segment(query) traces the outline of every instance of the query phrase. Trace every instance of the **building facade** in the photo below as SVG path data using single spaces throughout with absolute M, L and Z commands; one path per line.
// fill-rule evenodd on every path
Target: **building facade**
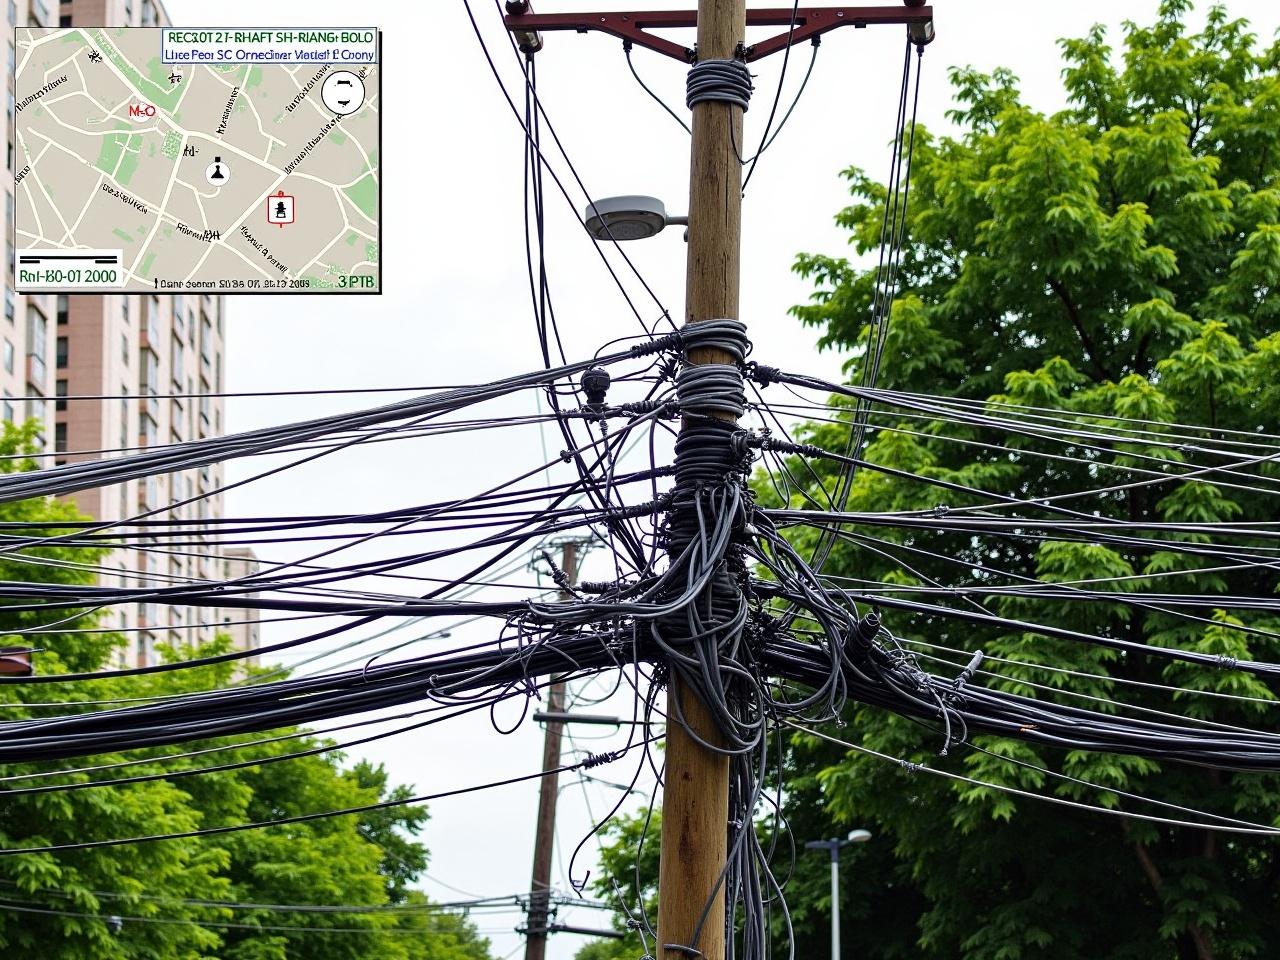
M 15 140 L 14 27 L 155 26 L 169 23 L 163 7 L 154 0 L 8 0 L 9 29 L 5 191 L 6 200 L 5 319 L 0 324 L 0 417 L 13 423 L 36 418 L 43 423 L 43 455 L 56 464 L 113 455 L 120 451 L 215 436 L 224 430 L 224 298 L 199 295 L 20 295 L 15 292 L 14 251 L 15 172 L 25 151 Z M 207 523 L 223 516 L 221 464 L 81 492 L 74 497 L 81 510 L 98 520 L 177 519 L 191 536 L 143 539 L 137 549 L 117 551 L 104 561 L 100 582 L 114 586 L 164 585 L 243 576 L 257 568 L 251 550 L 220 548 Z M 251 612 L 143 603 L 113 608 L 102 625 L 125 631 L 128 641 L 120 662 L 137 665 L 154 663 L 157 643 L 186 644 L 210 640 L 218 632 L 230 633 L 239 647 L 256 648 L 258 628 Z

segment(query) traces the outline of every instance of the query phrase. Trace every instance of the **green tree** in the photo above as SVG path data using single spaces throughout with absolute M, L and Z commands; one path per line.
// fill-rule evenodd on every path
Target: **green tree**
M 1070 108 L 1050 117 L 1022 102 L 1011 73 L 952 69 L 958 136 L 917 135 L 901 287 L 889 326 L 879 387 L 1109 417 L 1276 434 L 1280 330 L 1280 45 L 1260 45 L 1244 23 L 1215 6 L 1198 32 L 1188 27 L 1189 1 L 1165 0 L 1153 25 L 1126 24 L 1118 62 L 1101 27 L 1061 44 Z M 1280 949 L 1280 852 L 1274 840 L 1232 838 L 1064 810 L 981 787 L 930 777 L 858 754 L 835 756 L 809 736 L 796 737 L 799 788 L 789 804 L 799 821 L 819 800 L 839 824 L 872 829 L 867 865 L 845 872 L 845 912 L 868 921 L 846 927 L 846 942 L 862 956 L 1012 960 L 1093 958 L 1231 958 L 1275 955 Z M 1269 596 L 1278 585 L 1271 568 L 1218 570 L 1174 551 L 1146 552 L 1100 543 L 974 538 L 936 531 L 864 528 L 836 547 L 826 572 L 908 585 L 976 583 L 979 564 L 1049 582 L 1084 581 L 1115 593 L 1144 589 Z M 1009 764 L 1009 757 L 1138 794 L 1266 823 L 1280 823 L 1280 778 L 1207 771 L 1083 751 L 1064 753 L 985 736 L 942 757 L 937 733 L 878 709 L 855 705 L 840 736 L 898 757 L 1002 784 L 1127 809 L 1131 802 Z M 1184 462 L 1192 453 L 1141 439 L 1100 449 L 911 416 L 881 407 L 864 454 L 872 462 L 1009 496 L 1040 499 L 1133 478 L 1118 467 Z M 886 622 L 898 637 L 1096 675 L 1093 680 L 1000 664 L 994 686 L 1087 706 L 1075 696 L 1030 688 L 1031 682 L 1232 724 L 1274 725 L 1274 709 L 1265 703 L 1162 696 L 1118 685 L 1114 679 L 1150 681 L 1275 700 L 1274 692 L 1248 675 L 1169 664 L 1033 634 L 890 611 Z M 1205 625 L 1119 602 L 1069 603 L 1021 596 L 988 601 L 993 613 L 1239 659 L 1277 661 L 1276 617 L 1223 604 Z M 1088 509 L 1128 522 L 1271 521 L 1273 495 L 1202 479 L 1127 489 L 1088 500 Z M 795 268 L 817 286 L 812 301 L 793 311 L 857 369 L 868 341 L 874 277 L 860 260 L 805 253 Z M 924 510 L 981 501 L 907 479 L 863 469 L 852 484 L 849 510 Z M 855 202 L 837 216 L 859 255 L 875 249 L 888 191 L 853 168 L 845 172 Z M 811 943 L 819 943 L 825 911 L 811 912 L 818 889 L 800 875 L 797 909 Z M 849 428 L 821 422 L 806 431 L 812 441 L 842 450 Z M 883 903 L 892 883 L 898 908 L 886 915 L 866 906 Z M 955 674 L 969 657 L 957 654 L 958 667 L 923 659 L 925 667 Z M 1274 479 L 1273 465 L 1252 472 Z
M 68 960 L 213 960 L 288 960 L 295 957 L 340 960 L 487 960 L 488 944 L 462 916 L 434 909 L 411 884 L 427 864 L 426 848 L 414 838 L 428 819 L 424 807 L 402 806 L 277 828 L 98 849 L 48 852 L 0 858 L 0 956 Z M 288 727 L 271 733 L 299 737 L 254 745 L 252 735 L 61 762 L 6 764 L 0 784 L 0 848 L 29 847 L 193 830 L 412 797 L 412 787 L 391 785 L 385 769 L 363 762 L 344 769 L 338 750 L 280 760 L 288 754 L 331 745 Z M 222 686 L 243 679 L 234 663 L 210 667 L 65 685 L 0 684 L 0 709 L 7 720 L 100 708 L 89 701 L 169 696 Z M 0 554 L 0 580 L 91 585 L 107 550 L 59 544 Z M 38 634 L 37 666 L 41 674 L 101 670 L 124 640 L 116 633 L 54 633 Z M 0 521 L 11 536 L 60 534 L 85 519 L 68 503 L 40 499 L 0 505 Z M 93 611 L 5 612 L 0 608 L 0 629 L 8 646 L 26 642 L 18 630 L 47 625 L 92 628 L 99 620 Z M 36 426 L 5 427 L 0 440 L 0 471 L 28 470 Z M 35 794 L 15 792 L 52 781 L 29 777 L 61 770 L 57 784 L 161 774 L 166 779 Z M 320 913 L 276 909 L 230 910 L 183 901 L 360 906 L 373 909 L 357 913 Z M 230 641 L 224 636 L 203 647 L 161 650 L 176 660 L 225 651 Z M 181 772 L 238 762 L 240 768 L 180 777 Z M 175 759 L 171 754 L 210 747 L 218 752 Z M 125 760 L 144 762 L 118 769 L 86 769 Z M 64 530 L 23 524 L 63 524 Z M 115 931 L 109 918 L 125 918 Z
M 647 919 L 650 929 L 657 927 L 657 884 L 660 846 L 661 814 L 656 811 L 650 816 L 644 813 L 617 817 L 606 825 L 600 849 L 600 869 L 590 885 L 597 898 L 614 906 L 613 927 L 627 934 L 623 939 L 599 939 L 588 942 L 575 955 L 575 960 L 634 960 L 643 953 L 640 933 L 627 928 L 626 917 L 628 911 L 635 920 Z M 650 938 L 650 954 L 655 952 Z

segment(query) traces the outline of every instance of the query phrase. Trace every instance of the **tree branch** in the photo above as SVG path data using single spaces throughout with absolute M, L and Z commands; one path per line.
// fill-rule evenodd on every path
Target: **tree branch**
M 1164 885 L 1164 880 L 1158 868 L 1151 857 L 1146 845 L 1134 840 L 1133 845 L 1139 864 L 1157 896 L 1161 895 Z M 1199 924 L 1192 922 L 1187 924 L 1186 931 L 1192 941 L 1198 960 L 1214 960 L 1214 951 L 1211 943 Z M 1126 823 L 1125 834 L 1129 833 Z
M 1103 381 L 1110 379 L 1100 361 L 1096 345 L 1084 327 L 1079 309 L 1070 296 L 1064 284 L 1055 278 L 1046 274 L 1046 282 L 1059 298 L 1081 341 L 1088 359 L 1098 380 Z

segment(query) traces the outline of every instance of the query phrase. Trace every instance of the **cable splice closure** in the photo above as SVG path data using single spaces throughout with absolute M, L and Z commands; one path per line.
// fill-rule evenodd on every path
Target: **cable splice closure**
M 612 381 L 608 371 L 600 367 L 592 367 L 581 374 L 580 383 L 583 391 L 586 396 L 586 402 L 584 406 L 588 411 L 603 412 L 606 408 L 605 404 L 607 393 Z
M 878 636 L 881 626 L 881 618 L 877 611 L 870 611 L 859 620 L 856 627 L 856 638 L 863 647 L 869 647 Z
M 984 658 L 984 654 L 982 650 L 977 650 L 967 666 L 961 671 L 953 681 L 953 685 L 956 693 L 958 694 L 964 685 L 970 681 L 974 674 L 979 668 Z

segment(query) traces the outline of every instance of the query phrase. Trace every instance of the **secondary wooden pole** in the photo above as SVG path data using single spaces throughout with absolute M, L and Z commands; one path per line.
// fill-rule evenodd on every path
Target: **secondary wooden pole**
M 729 761 L 725 756 L 707 751 L 672 719 L 667 725 L 658 909 L 658 960 L 691 960 L 687 952 L 664 945 L 690 945 L 701 915 L 725 865 L 728 830 Z M 723 318 L 738 319 L 741 216 L 741 168 L 733 145 L 742 143 L 742 108 L 722 102 L 703 102 L 693 107 L 686 301 L 686 321 L 690 323 Z M 746 0 L 698 0 L 697 50 L 699 59 L 732 59 L 745 38 Z M 679 683 L 674 674 L 668 692 L 668 716 L 674 715 L 670 701 L 677 699 L 683 716 L 697 735 L 711 744 L 720 741 L 713 719 L 696 693 Z M 725 899 L 722 887 L 701 927 L 697 948 L 703 960 L 723 960 L 725 953 Z M 731 363 L 734 358 L 714 348 L 689 351 L 690 364 Z
M 558 796 L 558 773 L 545 773 L 540 782 L 539 800 L 525 954 L 525 960 L 545 960 L 547 929 L 550 917 L 549 902 L 556 811 Z M 544 739 L 543 771 L 554 771 L 560 766 L 562 747 L 562 722 L 548 719 Z M 562 569 L 569 585 L 577 580 L 577 561 L 578 543 L 568 539 L 562 546 Z M 546 711 L 553 714 L 564 713 L 566 686 L 562 680 L 555 679 L 549 688 Z M 572 595 L 562 589 L 559 597 L 563 602 L 572 599 Z

